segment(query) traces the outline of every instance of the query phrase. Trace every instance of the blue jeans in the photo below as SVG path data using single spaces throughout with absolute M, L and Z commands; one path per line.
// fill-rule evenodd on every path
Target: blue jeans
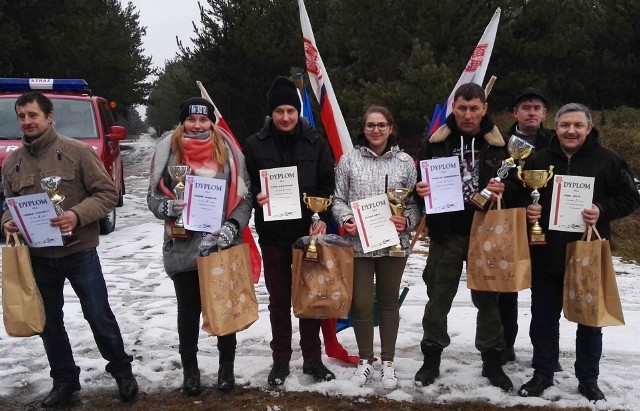
M 55 384 L 79 384 L 79 376 L 80 368 L 75 364 L 70 343 L 64 325 L 63 311 L 64 301 L 63 291 L 65 279 L 69 281 L 79 299 L 84 316 L 89 324 L 102 357 L 108 361 L 105 370 L 115 377 L 131 371 L 132 356 L 125 353 L 121 332 L 109 304 L 106 286 L 97 252 L 95 248 L 57 259 L 31 257 L 32 265 L 36 282 L 43 299 L 46 317 L 45 329 L 41 336 L 51 369 L 50 374 Z

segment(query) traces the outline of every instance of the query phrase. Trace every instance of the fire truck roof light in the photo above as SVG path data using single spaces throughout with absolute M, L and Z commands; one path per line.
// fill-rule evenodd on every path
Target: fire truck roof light
M 88 90 L 88 83 L 83 79 L 52 79 L 30 78 L 0 78 L 0 90 L 5 91 L 17 91 L 40 90 L 65 91 L 79 91 Z

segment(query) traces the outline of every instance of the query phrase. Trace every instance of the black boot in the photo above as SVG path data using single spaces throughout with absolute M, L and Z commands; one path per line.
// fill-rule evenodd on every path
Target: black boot
M 49 394 L 41 401 L 41 405 L 43 408 L 56 407 L 66 404 L 71 400 L 73 393 L 80 390 L 80 383 L 54 383 L 53 387 Z
M 439 376 L 439 371 L 441 360 L 442 348 L 432 345 L 425 345 L 422 349 L 424 356 L 424 362 L 423 364 L 416 374 L 414 379 L 414 383 L 419 386 L 427 386 L 433 384 L 435 380 L 435 378 Z
M 131 370 L 130 371 L 117 374 L 113 375 L 116 381 L 121 399 L 124 402 L 130 401 L 137 395 L 139 388 L 137 381 Z
M 218 389 L 224 392 L 228 392 L 234 389 L 235 385 L 234 366 L 234 362 L 220 362 L 218 373 L 218 379 L 217 386 L 218 384 Z
M 198 396 L 202 391 L 200 379 L 200 371 L 199 371 L 197 358 L 195 354 L 191 355 L 185 355 L 181 356 L 184 377 L 182 389 L 185 394 L 189 396 Z
M 515 361 L 516 358 L 514 348 L 513 346 L 506 346 L 505 350 L 502 351 L 501 361 L 501 365 L 506 365 L 508 362 Z
M 490 349 L 482 353 L 483 366 L 482 371 L 482 376 L 488 378 L 492 385 L 500 388 L 504 391 L 507 392 L 513 389 L 513 384 L 509 377 L 504 372 L 501 365 L 503 352 L 495 349 Z
M 586 383 L 580 382 L 578 387 L 578 391 L 587 398 L 590 402 L 593 401 L 594 403 L 600 400 L 606 400 L 605 396 L 596 383 Z

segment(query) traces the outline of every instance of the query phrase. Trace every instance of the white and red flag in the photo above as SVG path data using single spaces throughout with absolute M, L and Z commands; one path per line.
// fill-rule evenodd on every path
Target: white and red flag
M 332 86 L 320 54 L 316 46 L 315 40 L 309 18 L 303 0 L 298 0 L 306 63 L 307 70 L 311 86 L 320 106 L 320 112 L 323 126 L 337 162 L 343 154 L 352 148 L 353 146 L 347 127 L 340 109 Z

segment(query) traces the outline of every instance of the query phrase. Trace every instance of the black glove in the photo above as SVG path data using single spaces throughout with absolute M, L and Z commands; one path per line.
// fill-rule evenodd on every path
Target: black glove
M 229 248 L 231 244 L 234 240 L 238 238 L 238 233 L 239 231 L 237 226 L 233 223 L 229 221 L 225 221 L 220 230 L 218 235 L 217 244 L 220 249 L 224 249 Z

